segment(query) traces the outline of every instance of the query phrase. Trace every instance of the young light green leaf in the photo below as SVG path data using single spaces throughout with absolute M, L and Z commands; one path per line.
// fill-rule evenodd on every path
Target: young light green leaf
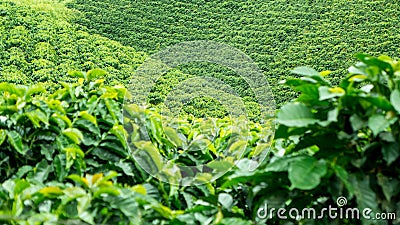
M 62 133 L 76 144 L 78 144 L 84 139 L 82 134 L 81 131 L 75 128 L 66 128 Z
M 277 115 L 277 122 L 286 126 L 291 127 L 305 127 L 314 123 L 318 122 L 318 120 L 314 118 L 313 113 L 312 115 L 311 111 L 305 104 L 301 103 L 289 103 L 287 104 L 281 108 Z
M 97 122 L 96 117 L 93 116 L 86 111 L 82 111 L 79 113 L 79 117 L 80 116 L 84 119 L 89 121 L 95 125 L 97 126 Z
M 23 179 L 19 180 L 15 183 L 14 191 L 15 196 L 16 195 L 20 194 L 24 190 L 30 186 L 30 183 Z
M 89 185 L 88 180 L 87 182 L 86 178 L 80 177 L 79 175 L 73 174 L 71 175 L 70 175 L 66 178 L 68 178 L 83 186 L 84 187 L 88 187 Z
M 85 77 L 84 73 L 83 73 L 79 71 L 73 70 L 75 71 L 68 71 L 68 75 L 72 76 L 73 77 L 81 78 L 85 78 Z
M 247 141 L 241 140 L 234 143 L 230 146 L 228 151 L 230 155 L 237 157 L 235 158 L 240 158 L 243 154 L 246 149 L 247 145 Z
M 106 71 L 96 68 L 97 69 L 93 69 L 87 72 L 87 76 L 86 77 L 87 81 L 92 81 L 94 79 L 101 78 L 99 77 L 104 77 L 107 73 Z

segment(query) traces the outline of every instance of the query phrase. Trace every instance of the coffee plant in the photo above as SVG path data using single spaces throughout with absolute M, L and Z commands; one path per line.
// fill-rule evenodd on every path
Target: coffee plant
M 313 208 L 318 212 L 330 205 L 336 207 L 338 197 L 344 197 L 349 200 L 345 208 L 371 209 L 370 220 L 360 216 L 361 220 L 347 220 L 331 219 L 327 216 L 322 220 L 298 220 L 292 218 L 292 224 L 399 224 L 400 200 L 399 182 L 400 150 L 399 146 L 400 116 L 400 63 L 386 56 L 376 57 L 358 53 L 357 57 L 361 62 L 349 68 L 349 75 L 342 80 L 339 85 L 333 85 L 328 81 L 329 71 L 318 72 L 310 67 L 299 67 L 293 70 L 294 74 L 303 76 L 299 78 L 287 79 L 284 83 L 301 93 L 297 99 L 284 105 L 277 113 L 278 127 L 275 134 L 274 147 L 274 155 L 264 168 L 248 174 L 238 170 L 228 177 L 222 188 L 241 186 L 247 195 L 241 207 L 250 206 L 253 219 L 257 218 L 257 210 L 264 207 L 267 202 L 269 207 L 289 209 L 302 209 Z M 397 220 L 374 220 L 376 214 L 385 212 L 397 215 Z M 277 224 L 283 223 L 275 216 L 266 223 Z

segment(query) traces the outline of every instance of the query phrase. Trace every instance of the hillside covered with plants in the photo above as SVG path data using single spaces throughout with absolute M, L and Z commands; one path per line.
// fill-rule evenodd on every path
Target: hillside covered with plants
M 275 99 L 279 106 L 295 96 L 295 92 L 284 86 L 279 85 L 279 81 L 292 76 L 288 71 L 298 66 L 312 66 L 321 71 L 332 70 L 329 80 L 336 84 L 340 81 L 346 68 L 355 63 L 354 54 L 361 52 L 373 55 L 385 54 L 394 57 L 400 55 L 399 32 L 400 5 L 397 0 L 335 0 L 321 1 L 285 0 L 263 1 L 258 0 L 236 1 L 183 1 L 163 0 L 153 1 L 141 0 L 137 1 L 121 0 L 76 0 L 66 5 L 83 13 L 75 21 L 92 33 L 96 33 L 149 53 L 156 52 L 168 46 L 185 41 L 202 40 L 212 40 L 228 44 L 239 49 L 252 58 L 265 73 L 275 95 Z M 205 63 L 198 63 L 179 67 L 186 73 L 216 77 L 231 85 L 242 96 L 252 96 L 243 80 L 226 68 Z
M 351 225 L 400 224 L 400 68 L 398 35 L 399 7 L 395 1 L 330 1 L 326 2 L 266 1 L 201 1 L 187 2 L 165 1 L 98 1 L 8 0 L 0 2 L 0 224 L 37 225 L 85 224 L 242 225 L 278 224 L 290 225 L 345 224 Z M 252 57 L 264 71 L 280 103 L 275 119 L 258 118 L 254 93 L 228 69 L 205 63 L 196 63 L 175 68 L 162 76 L 150 93 L 147 106 L 131 104 L 132 92 L 128 83 L 150 55 L 169 45 L 183 41 L 199 39 L 214 40 L 230 44 Z M 228 116 L 216 100 L 205 97 L 189 102 L 183 113 L 176 117 L 166 117 L 157 107 L 178 83 L 200 75 L 211 76 L 222 80 L 238 91 L 250 113 L 250 118 Z M 329 206 L 345 209 L 369 209 L 368 215 L 360 214 L 358 218 L 330 217 L 325 210 Z M 283 220 L 270 208 L 287 210 Z M 316 210 L 316 217 L 309 210 L 305 215 L 301 209 Z M 303 214 L 292 215 L 292 208 Z

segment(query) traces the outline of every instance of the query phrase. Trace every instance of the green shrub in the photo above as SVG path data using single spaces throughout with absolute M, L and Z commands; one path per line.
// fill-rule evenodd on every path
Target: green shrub
M 127 104 L 124 111 L 123 106 L 127 90 L 122 86 L 106 86 L 101 78 L 107 73 L 97 68 L 84 73 L 75 71 L 69 73 L 77 83 L 60 83 L 64 87 L 53 93 L 46 93 L 43 85 L 23 86 L 6 83 L 0 83 L 0 220 L 8 224 L 36 224 L 36 222 L 52 224 L 90 224 L 107 223 L 132 224 L 203 224 L 207 221 L 216 223 L 230 217 L 237 221 L 242 221 L 246 217 L 240 209 L 232 211 L 227 203 L 233 198 L 228 192 L 220 191 L 212 176 L 225 171 L 227 166 L 232 167 L 238 158 L 224 158 L 219 155 L 228 147 L 234 157 L 236 146 L 246 147 L 240 148 L 246 158 L 256 157 L 271 144 L 267 138 L 270 129 L 268 125 L 250 123 L 251 130 L 246 133 L 242 133 L 232 130 L 231 126 L 235 127 L 235 120 L 230 118 L 207 120 L 193 118 L 165 120 L 154 110 Z M 180 165 L 193 166 L 207 165 L 211 170 L 199 171 L 195 177 L 200 183 L 211 182 L 206 184 L 193 186 L 177 186 L 162 182 L 145 172 L 145 168 L 158 168 L 160 174 L 172 174 L 170 182 L 175 183 L 186 171 L 174 170 L 161 162 L 158 154 Z M 140 153 L 146 161 L 138 162 L 135 158 Z M 221 159 L 216 163 L 210 163 L 217 157 Z
M 372 219 L 378 213 L 384 212 L 395 213 L 398 219 L 392 221 L 394 225 L 399 222 L 400 194 L 398 187 L 400 180 L 400 149 L 400 63 L 385 56 L 376 58 L 358 53 L 357 57 L 361 62 L 350 68 L 348 76 L 337 86 L 333 85 L 326 79 L 327 73 L 304 67 L 295 68 L 292 72 L 302 76 L 301 78 L 288 79 L 285 83 L 301 94 L 296 100 L 285 105 L 277 112 L 278 127 L 275 134 L 274 147 L 275 155 L 264 168 L 253 173 L 244 174 L 237 170 L 221 187 L 236 187 L 240 182 L 248 193 L 246 197 L 254 219 L 258 209 L 268 202 L 269 207 L 290 209 L 295 208 L 301 210 L 305 208 L 314 208 L 318 212 L 329 205 L 338 208 L 336 201 L 341 195 L 349 200 L 344 208 L 357 208 L 361 211 L 370 207 Z M 386 221 L 366 220 L 360 213 L 361 220 L 334 219 L 330 220 L 327 213 L 324 220 L 303 220 L 299 222 L 292 218 L 287 220 L 297 224 L 343 224 L 393 224 Z M 269 222 L 275 221 L 276 224 L 281 224 L 276 215 Z

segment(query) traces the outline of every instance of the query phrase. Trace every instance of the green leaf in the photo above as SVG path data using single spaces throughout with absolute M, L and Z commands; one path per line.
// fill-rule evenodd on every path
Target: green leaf
M 236 158 L 240 158 L 243 154 L 246 149 L 247 145 L 247 141 L 242 140 L 238 140 L 240 141 L 237 141 L 230 146 L 228 151 L 230 156 L 231 155 L 232 155 L 236 157 Z
M 51 117 L 55 120 L 57 124 L 60 128 L 64 128 L 65 127 L 64 124 L 60 124 L 62 123 L 64 123 L 68 126 L 66 127 L 70 127 L 72 126 L 72 122 L 71 121 L 67 116 L 63 115 L 61 115 L 56 113 L 51 116 Z
M 66 163 L 65 156 L 64 156 L 60 154 L 54 158 L 53 163 L 55 171 L 57 178 L 57 179 L 60 183 L 65 177 L 68 173 L 67 174 Z
M 365 126 L 365 122 L 356 114 L 353 114 L 350 118 L 350 122 L 353 130 L 355 131 L 359 130 Z
M 26 95 L 28 96 L 32 96 L 34 94 L 42 93 L 46 93 L 46 90 L 44 86 L 42 85 L 35 85 L 31 87 L 29 87 L 29 89 L 27 91 Z
M 368 121 L 368 126 L 372 131 L 375 136 L 379 134 L 379 133 L 383 131 L 391 125 L 396 120 L 387 120 L 384 115 L 375 114 L 371 116 Z
M 231 162 L 227 161 L 218 161 L 214 160 L 207 164 L 207 168 L 208 167 L 214 170 L 219 171 L 226 171 L 232 168 L 235 165 Z
M 235 218 L 231 217 L 233 218 L 223 218 L 219 224 L 220 225 L 253 225 L 253 223 L 249 221 L 244 220 L 239 218 Z
M 30 171 L 33 171 L 33 167 L 28 165 L 25 165 L 19 168 L 17 174 L 16 172 L 16 176 L 19 178 L 22 178 L 24 175 Z
M 102 77 L 104 77 L 107 73 L 106 71 L 96 68 L 97 69 L 93 69 L 87 72 L 87 81 L 92 81 L 90 80 L 96 79 Z
M 71 158 L 75 159 L 77 155 L 78 156 L 82 158 L 84 158 L 84 156 L 85 156 L 83 151 L 81 150 L 79 146 L 75 145 L 70 145 L 64 148 L 63 149 L 64 153 L 65 151 L 67 155 L 67 159 L 69 157 L 73 157 Z
M 182 141 L 179 137 L 175 129 L 174 129 L 170 127 L 164 127 L 164 132 L 170 142 L 171 141 L 175 146 L 176 147 L 180 147 L 182 145 Z
M 400 191 L 399 187 L 400 183 L 398 179 L 391 177 L 387 177 L 380 173 L 377 174 L 378 183 L 381 187 L 385 196 L 386 199 L 390 202 L 392 197 L 398 194 Z
M 188 147 L 188 151 L 193 152 L 203 152 L 203 154 L 206 153 L 208 146 L 212 143 L 207 139 L 197 139 L 193 141 L 192 141 Z
M 113 134 L 117 137 L 120 142 L 124 147 L 125 148 L 127 148 L 126 138 L 127 134 L 123 126 L 121 125 L 114 125 L 110 131 Z
M 25 181 L 27 180 L 22 179 L 20 180 L 18 180 L 15 184 L 14 190 L 14 194 L 16 195 L 20 194 L 24 190 L 30 186 L 29 182 Z
M 3 129 L 0 129 L 0 147 L 6 139 L 7 135 L 7 131 Z
M 396 89 L 396 90 L 393 91 L 390 96 L 390 101 L 392 105 L 399 114 L 400 112 L 400 91 Z
M 373 211 L 370 215 L 373 219 L 375 213 L 379 213 L 376 196 L 375 192 L 370 188 L 369 176 L 360 176 L 360 177 L 353 175 L 350 176 L 350 181 L 354 187 L 354 193 L 356 197 L 357 204 L 357 208 L 362 209 L 369 208 Z
M 84 74 L 82 72 L 74 70 L 75 71 L 68 71 L 68 75 L 72 76 L 73 77 L 81 78 L 85 78 Z
M 335 97 L 339 97 L 344 95 L 345 93 L 345 92 L 342 88 L 338 87 L 334 88 L 331 88 L 327 86 L 322 86 L 318 88 L 319 94 L 319 100 L 321 101 L 334 98 Z
M 277 115 L 277 122 L 286 126 L 291 127 L 307 127 L 307 126 L 315 123 L 319 121 L 318 120 L 314 118 L 313 113 L 312 115 L 311 111 L 305 104 L 301 103 L 288 103 L 281 108 Z
M 221 205 L 227 209 L 230 209 L 233 203 L 233 198 L 230 194 L 224 193 L 220 193 L 218 196 L 218 201 Z
M 28 151 L 29 150 L 28 146 L 23 143 L 22 138 L 18 132 L 14 131 L 7 131 L 8 140 L 12 147 L 19 153 L 23 155 L 25 155 Z
M 79 116 L 86 120 L 91 122 L 92 123 L 97 126 L 97 122 L 96 117 L 95 117 L 87 112 L 88 111 L 81 111 L 79 114 Z
M 289 170 L 289 166 L 291 162 L 302 160 L 306 158 L 306 156 L 288 156 L 280 157 L 274 156 L 271 161 L 272 162 L 268 163 L 265 169 L 266 172 L 282 172 L 287 171 Z
M 114 142 L 107 141 L 100 143 L 99 147 L 102 147 L 104 153 L 104 150 L 109 151 L 110 151 L 117 154 L 120 157 L 127 157 L 128 154 L 127 149 L 122 146 L 123 145 L 118 142 Z
M 75 128 L 66 128 L 62 133 L 76 144 L 78 144 L 84 139 L 82 134 L 81 131 Z
M 135 159 L 148 173 L 155 174 L 162 170 L 163 164 L 163 162 L 162 157 L 157 149 L 151 142 L 142 141 L 140 142 L 134 142 L 135 146 L 139 149 L 134 154 Z
M 291 72 L 299 75 L 310 76 L 320 76 L 320 73 L 314 69 L 309 67 L 296 67 L 296 68 L 291 71 Z
M 391 103 L 385 97 L 381 96 L 369 96 L 362 98 L 362 99 L 367 101 L 377 107 L 386 111 L 394 110 L 393 109 L 393 107 Z M 367 106 L 368 108 L 371 106 Z
M 15 181 L 10 179 L 5 181 L 0 185 L 8 192 L 10 198 L 12 199 L 14 198 L 15 182 Z
M 360 53 L 355 56 L 361 61 L 365 63 L 366 65 L 371 66 L 376 66 L 380 69 L 388 73 L 390 77 L 393 76 L 393 69 L 391 65 L 390 64 L 375 57 L 369 56 L 371 55 L 363 54 Z
M 393 142 L 395 143 L 383 144 L 382 149 L 383 158 L 387 163 L 388 166 L 392 163 L 398 158 L 400 154 L 399 145 L 397 142 Z
M 47 125 L 49 125 L 48 120 L 48 119 L 45 113 L 38 109 L 37 109 L 33 111 L 31 111 L 26 113 L 27 116 L 31 121 L 35 127 L 40 128 L 40 122 L 42 122 Z
M 66 178 L 68 178 L 83 186 L 84 187 L 88 187 L 88 181 L 84 178 L 80 177 L 79 175 L 73 174 L 71 175 L 70 175 Z
M 35 171 L 33 177 L 28 180 L 34 180 L 40 183 L 43 183 L 47 178 L 51 171 L 52 173 L 53 169 L 52 165 L 49 165 L 47 161 L 43 159 L 42 161 L 37 164 L 34 170 Z
M 8 92 L 12 94 L 16 94 L 17 96 L 21 96 L 23 95 L 23 91 L 22 90 L 17 88 L 14 84 L 6 83 L 0 83 L 0 92 Z
M 290 72 L 300 75 L 306 76 L 307 77 L 302 77 L 301 80 L 309 81 L 312 83 L 317 83 L 325 85 L 330 85 L 330 83 L 322 77 L 320 73 L 314 69 L 309 67 L 297 67 Z
M 288 172 L 289 178 L 292 184 L 291 189 L 296 188 L 304 190 L 310 190 L 318 186 L 322 177 L 326 174 L 327 170 L 327 163 L 323 160 L 319 160 L 319 161 L 312 157 L 307 157 L 300 161 L 295 161 L 290 164 Z
M 114 163 L 114 165 L 122 170 L 125 174 L 129 176 L 134 177 L 135 175 L 133 171 L 134 164 L 133 166 L 132 162 L 128 163 L 130 162 L 125 162 L 121 160 L 121 161 Z
M 333 164 L 333 168 L 337 177 L 341 180 L 351 195 L 355 194 L 354 193 L 354 188 L 350 182 L 349 181 L 349 177 L 347 172 L 344 168 L 339 165 L 335 164 L 334 166 Z
M 109 113 L 114 120 L 115 121 L 120 121 L 122 119 L 122 115 L 121 112 L 120 107 L 116 101 L 112 99 L 106 98 L 105 97 L 104 101 Z

